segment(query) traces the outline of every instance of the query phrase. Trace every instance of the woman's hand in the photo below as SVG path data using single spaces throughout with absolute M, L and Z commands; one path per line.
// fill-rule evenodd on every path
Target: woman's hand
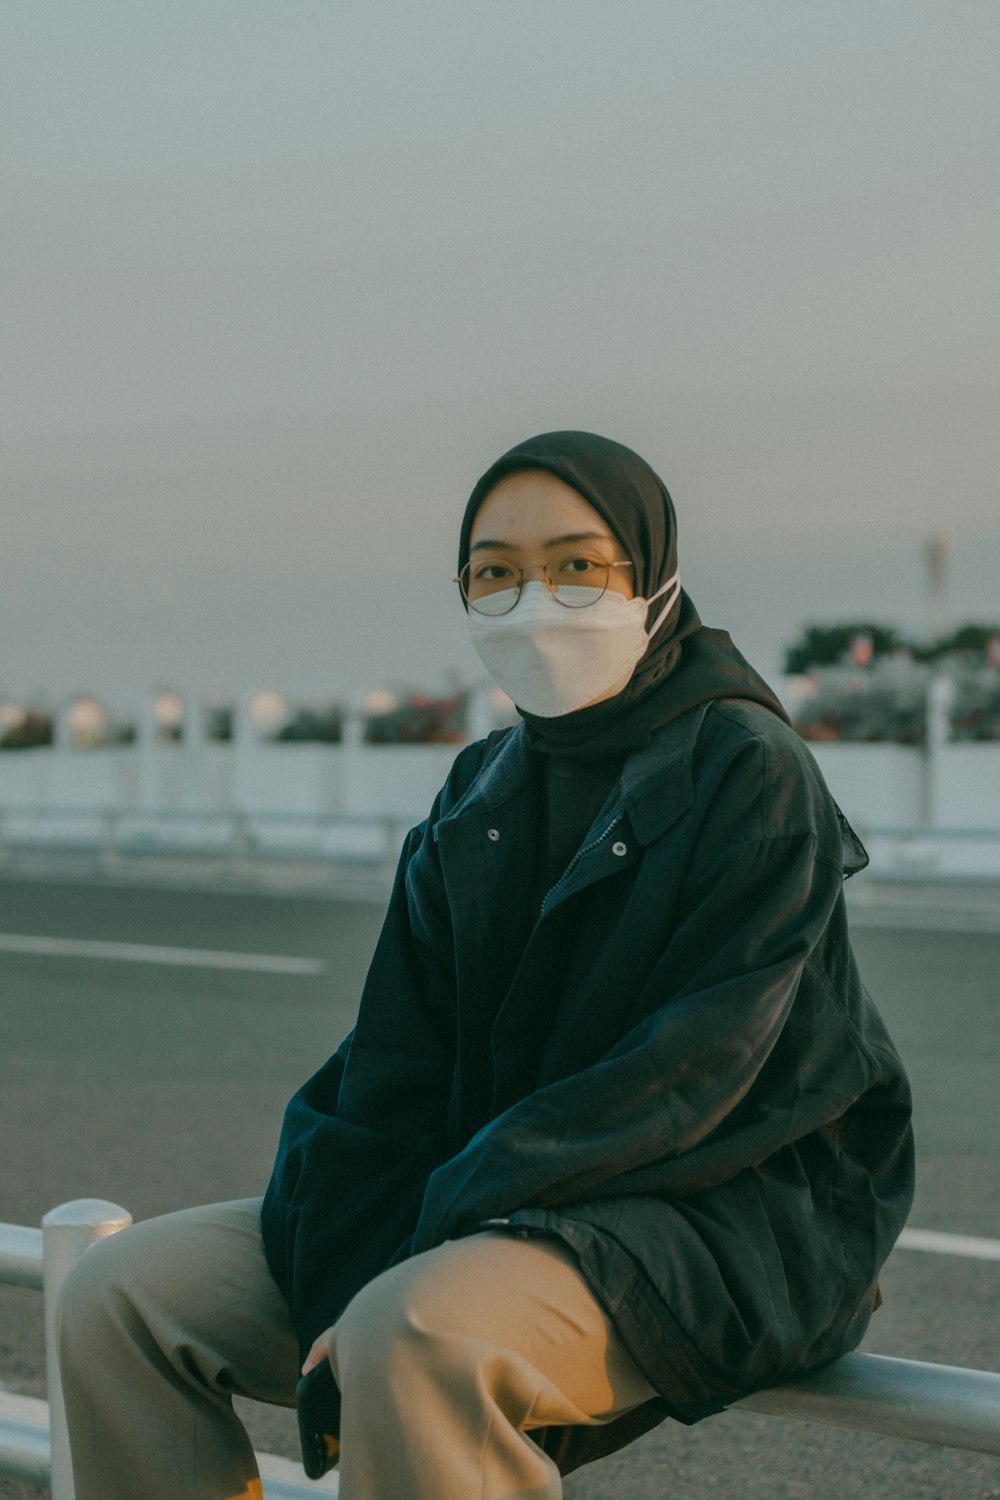
M 305 1376 L 323 1360 L 329 1358 L 330 1340 L 333 1331 L 331 1327 L 323 1332 L 314 1342 L 307 1355 L 301 1369 L 301 1375 Z

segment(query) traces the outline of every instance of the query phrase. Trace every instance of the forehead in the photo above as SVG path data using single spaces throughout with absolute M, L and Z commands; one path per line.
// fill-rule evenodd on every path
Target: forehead
M 487 537 L 520 546 L 530 545 L 563 533 L 591 532 L 610 537 L 613 533 L 597 510 L 566 482 L 551 473 L 541 470 L 524 470 L 505 476 L 490 490 L 477 511 L 471 530 L 470 546 Z

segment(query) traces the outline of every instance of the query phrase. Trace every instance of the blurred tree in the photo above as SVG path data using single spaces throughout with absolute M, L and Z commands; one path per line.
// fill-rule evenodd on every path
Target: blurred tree
M 369 715 L 365 724 L 364 740 L 368 744 L 415 743 L 459 743 L 465 738 L 468 694 L 460 689 L 443 698 L 411 693 L 402 698 L 391 711 Z
M 343 734 L 344 710 L 340 704 L 330 703 L 320 708 L 300 707 L 294 708 L 286 723 L 274 734 L 273 739 L 280 742 L 303 742 L 336 743 L 341 741 Z
M 852 648 L 859 637 L 870 637 L 872 658 L 899 650 L 902 644 L 896 629 L 866 621 L 829 625 L 808 624 L 799 639 L 786 648 L 784 669 L 787 674 L 802 674 L 813 668 L 840 665 L 851 658 Z
M 914 655 L 921 660 L 931 660 L 953 653 L 961 653 L 966 656 L 987 658 L 994 643 L 1000 636 L 1000 624 L 970 622 L 956 628 L 948 635 L 926 644 L 914 647 Z
M 926 695 L 933 677 L 943 672 L 952 680 L 955 690 L 951 711 L 951 736 L 957 740 L 1000 741 L 1000 625 L 970 622 L 931 642 L 917 644 L 902 640 L 893 628 L 857 623 L 807 627 L 798 641 L 786 650 L 786 669 L 797 674 L 792 710 L 795 727 L 806 740 L 921 744 L 926 738 Z
M 932 669 L 902 654 L 886 655 L 869 667 L 846 666 L 826 667 L 814 673 L 814 690 L 795 705 L 793 725 L 803 738 L 812 741 L 883 742 L 920 745 L 926 737 L 926 695 Z
M 0 749 L 26 749 L 41 746 L 51 746 L 54 741 L 54 724 L 52 715 L 42 710 L 28 709 L 20 722 L 7 728 L 0 739 Z
M 234 707 L 230 704 L 212 700 L 205 706 L 205 730 L 207 739 L 216 742 L 231 742 L 234 734 Z
M 995 667 L 963 667 L 954 674 L 955 694 L 951 708 L 951 730 L 953 739 L 968 741 L 1000 741 L 1000 672 Z

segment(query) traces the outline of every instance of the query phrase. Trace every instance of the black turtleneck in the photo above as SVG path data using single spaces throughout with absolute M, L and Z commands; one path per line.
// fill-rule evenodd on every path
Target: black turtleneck
M 536 917 L 547 894 L 558 881 L 583 843 L 602 807 L 609 797 L 621 774 L 624 756 L 592 762 L 569 755 L 548 754 L 538 757 L 540 783 L 539 824 L 534 885 L 534 909 Z

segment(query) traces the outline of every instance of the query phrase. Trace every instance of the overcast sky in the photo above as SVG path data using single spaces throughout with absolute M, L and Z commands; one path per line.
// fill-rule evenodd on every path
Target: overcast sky
M 683 580 L 707 623 L 724 627 L 768 676 L 803 623 L 864 615 L 921 631 L 927 618 L 921 544 L 935 530 L 952 535 L 951 618 L 1000 618 L 1000 496 L 997 488 L 1000 6 L 993 0 L 433 0 L 389 5 L 370 0 L 7 0 L 0 8 L 3 417 L 0 693 L 92 691 L 126 708 L 155 684 L 220 695 L 266 687 L 317 698 L 401 681 L 436 689 L 448 671 L 480 677 L 452 584 L 458 518 L 477 475 L 512 442 L 553 427 L 586 427 L 630 443 L 659 469 L 676 499 Z

